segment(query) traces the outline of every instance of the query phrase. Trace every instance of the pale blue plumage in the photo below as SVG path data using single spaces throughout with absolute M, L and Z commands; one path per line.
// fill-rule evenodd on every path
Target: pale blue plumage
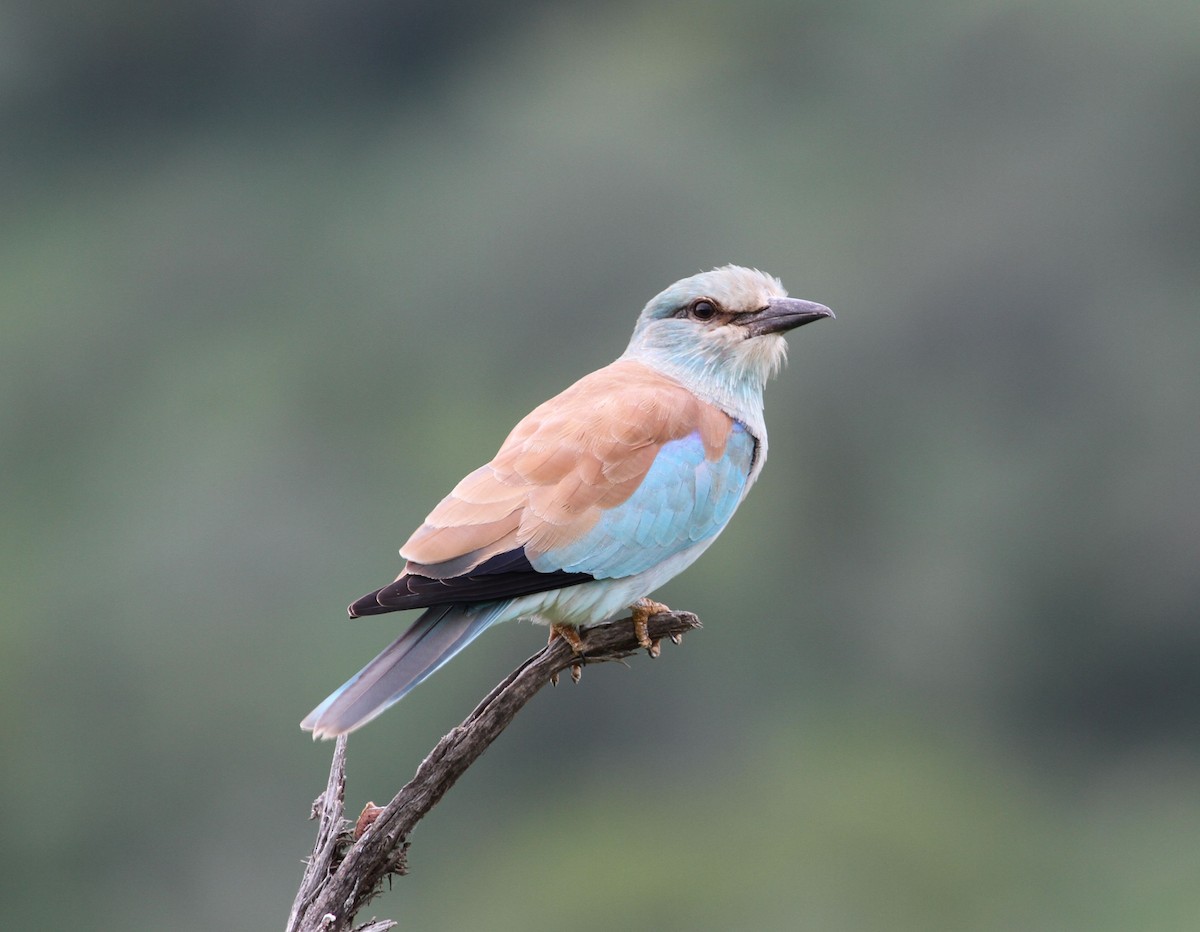
M 337 702 L 340 714 L 360 726 L 378 715 L 442 667 L 501 617 L 505 602 L 482 605 L 449 605 L 428 610 L 402 635 L 358 673 L 328 697 L 306 718 L 306 722 L 318 722 Z M 385 695 L 381 695 L 377 686 L 390 681 L 388 677 L 403 661 L 407 676 Z
M 715 536 L 725 526 L 742 497 L 749 477 L 754 448 L 754 439 L 738 423 L 724 457 L 709 463 L 698 433 L 664 444 L 637 491 L 623 504 L 605 513 L 593 530 L 567 546 L 550 550 L 531 560 L 534 569 L 544 573 L 557 569 L 587 573 L 598 580 L 632 576 L 642 573 L 697 542 Z
M 408 630 L 301 723 L 318 737 L 341 734 L 361 726 L 410 691 L 494 623 L 521 617 L 566 627 L 590 624 L 617 616 L 696 560 L 721 532 L 761 471 L 768 448 L 761 400 L 766 379 L 782 364 L 787 348 L 781 333 L 832 314 L 825 307 L 788 298 L 777 280 L 753 270 L 730 266 L 681 280 L 651 300 L 641 314 L 625 353 L 613 364 L 585 378 L 534 411 L 515 428 L 494 459 L 462 480 L 401 549 L 408 562 L 395 582 L 352 603 L 353 617 L 408 608 L 427 609 Z

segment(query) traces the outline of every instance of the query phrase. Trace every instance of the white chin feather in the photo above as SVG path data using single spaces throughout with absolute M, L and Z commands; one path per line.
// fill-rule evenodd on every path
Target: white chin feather
M 756 371 L 764 381 L 778 372 L 786 362 L 788 343 L 782 335 L 772 334 L 743 341 L 740 351 L 743 363 L 748 370 Z

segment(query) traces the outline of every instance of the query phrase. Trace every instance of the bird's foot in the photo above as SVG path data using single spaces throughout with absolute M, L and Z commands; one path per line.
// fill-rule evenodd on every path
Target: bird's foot
M 552 644 L 557 638 L 561 638 L 568 643 L 575 655 L 582 656 L 584 649 L 584 642 L 577 628 L 573 625 L 561 623 L 552 623 L 547 643 Z M 577 660 L 570 665 L 570 676 L 574 683 L 578 683 L 582 675 L 582 662 Z M 558 674 L 554 673 L 551 677 L 551 683 L 556 686 L 558 682 Z
M 651 615 L 662 613 L 668 613 L 672 610 L 664 604 L 653 600 L 647 597 L 639 600 L 632 605 L 632 614 L 635 635 L 640 645 L 645 648 L 651 658 L 657 658 L 661 652 L 660 639 L 651 639 L 648 632 L 648 620 Z
M 576 684 L 580 682 L 582 675 L 582 662 L 576 661 L 569 666 L 572 682 Z M 550 677 L 550 682 L 552 686 L 557 686 L 559 681 L 559 672 L 553 672 Z
M 584 654 L 584 642 L 578 630 L 574 625 L 562 623 L 551 623 L 549 631 L 548 644 L 552 644 L 556 639 L 561 637 L 569 644 L 575 654 Z

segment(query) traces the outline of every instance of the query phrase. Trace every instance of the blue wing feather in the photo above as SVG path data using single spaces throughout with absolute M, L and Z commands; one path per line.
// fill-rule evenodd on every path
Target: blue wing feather
M 714 461 L 708 460 L 698 432 L 664 444 L 636 492 L 622 504 L 607 511 L 593 527 L 577 540 L 539 555 L 529 561 L 538 572 L 566 571 L 586 573 L 597 579 L 627 577 L 644 571 L 699 541 L 715 536 L 727 523 L 745 491 L 755 452 L 755 441 L 742 424 L 735 422 L 724 453 Z

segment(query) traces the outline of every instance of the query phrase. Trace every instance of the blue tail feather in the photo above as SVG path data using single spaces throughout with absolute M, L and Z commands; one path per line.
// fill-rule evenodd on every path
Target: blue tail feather
M 411 627 L 308 715 L 301 724 L 302 728 L 313 732 L 314 737 L 332 737 L 352 731 L 374 718 L 405 695 L 469 644 L 496 619 L 496 607 L 481 610 L 478 606 L 448 605 L 428 608 Z

